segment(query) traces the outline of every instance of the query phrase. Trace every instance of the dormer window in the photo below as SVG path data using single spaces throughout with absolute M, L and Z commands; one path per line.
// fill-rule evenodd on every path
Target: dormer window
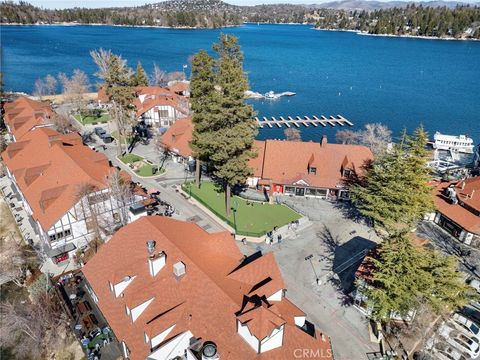
M 343 176 L 346 178 L 351 178 L 353 175 L 353 171 L 349 169 L 344 169 L 343 172 Z
M 317 171 L 317 168 L 315 167 L 310 167 L 309 172 L 309 174 L 316 175 Z

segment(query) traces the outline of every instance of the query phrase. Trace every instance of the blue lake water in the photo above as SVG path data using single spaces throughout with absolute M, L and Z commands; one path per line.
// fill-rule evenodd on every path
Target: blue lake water
M 262 93 L 272 90 L 277 92 L 290 91 L 297 92 L 296 96 L 275 101 L 251 101 L 260 116 L 333 115 L 340 114 L 352 121 L 357 129 L 369 122 L 381 122 L 387 124 L 397 135 L 404 127 L 410 132 L 421 122 L 431 134 L 435 131 L 451 134 L 466 133 L 473 137 L 476 143 L 480 142 L 480 42 L 462 41 L 448 41 L 364 36 L 347 32 L 317 31 L 302 25 L 248 25 L 220 30 L 187 30 L 94 26 L 1 26 L 2 67 L 6 90 L 31 92 L 36 78 L 60 72 L 70 73 L 77 67 L 89 73 L 91 83 L 95 83 L 95 66 L 89 55 L 89 50 L 102 47 L 122 55 L 134 67 L 139 60 L 150 73 L 154 62 L 167 71 L 180 71 L 190 56 L 200 49 L 210 49 L 211 43 L 216 41 L 221 31 L 237 35 L 245 54 L 245 68 L 249 75 L 251 89 Z M 303 139 L 318 139 L 324 132 L 333 140 L 335 129 L 309 128 L 302 132 Z M 261 130 L 259 137 L 282 138 L 282 129 Z

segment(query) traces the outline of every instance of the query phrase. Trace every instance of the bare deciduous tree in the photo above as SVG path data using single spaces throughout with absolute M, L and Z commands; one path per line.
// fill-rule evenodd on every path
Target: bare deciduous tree
M 53 76 L 49 74 L 45 77 L 44 84 L 45 82 L 45 88 L 48 96 L 49 95 L 53 95 L 56 93 L 57 85 L 57 79 Z
M 127 64 L 127 60 L 123 59 L 120 55 L 116 55 L 109 50 L 105 50 L 101 48 L 98 50 L 93 50 L 89 52 L 93 60 L 98 67 L 98 71 L 94 74 L 109 86 L 114 85 L 119 85 L 124 86 L 128 84 L 133 73 L 132 69 L 129 68 Z
M 286 128 L 288 129 L 284 130 L 284 134 L 286 138 L 286 140 L 291 141 L 301 141 L 301 135 L 300 130 L 292 128 Z
M 133 203 L 133 199 L 134 195 L 132 190 L 131 181 L 125 177 L 121 175 L 120 171 L 116 170 L 111 172 L 107 179 L 108 184 L 110 191 L 112 197 L 115 202 L 119 212 L 120 220 L 121 224 L 124 225 L 128 224 L 129 220 L 129 205 Z
M 353 144 L 357 143 L 359 134 L 358 133 L 351 130 L 338 130 L 336 133 L 336 141 L 343 144 Z
M 54 125 L 57 131 L 62 132 L 60 133 L 66 134 L 75 130 L 75 128 L 70 120 L 67 115 L 57 113 L 53 113 L 55 114 L 51 117 L 51 121 Z
M 76 197 L 80 203 L 82 213 L 87 225 L 87 229 L 93 233 L 94 237 L 90 243 L 96 254 L 99 244 L 101 244 L 102 235 L 105 231 L 106 227 L 100 213 L 99 209 L 97 205 L 103 200 L 104 194 L 98 190 L 95 186 L 89 183 L 81 183 L 76 190 Z
M 47 358 L 50 353 L 55 352 L 63 346 L 63 341 L 59 333 L 66 333 L 68 324 L 66 317 L 59 305 L 57 298 L 45 293 L 41 295 L 33 302 L 27 302 L 23 304 L 14 304 L 8 301 L 0 303 L 0 314 L 2 321 L 2 326 L 0 332 L 0 345 L 7 347 L 11 347 L 17 358 L 21 358 L 42 359 Z
M 49 74 L 44 78 L 39 78 L 35 81 L 34 90 L 33 94 L 39 98 L 40 99 L 45 96 L 55 94 L 57 87 L 57 81 L 54 76 L 53 76 Z
M 110 115 L 117 129 L 118 136 L 117 145 L 117 154 L 120 155 L 124 152 L 122 148 L 124 141 L 128 136 L 131 131 L 132 122 L 131 114 L 123 107 L 114 102 L 112 106 L 109 110 Z
M 166 72 L 160 69 L 157 64 L 154 64 L 152 73 L 149 81 L 150 85 L 163 87 L 167 86 L 168 81 L 168 77 Z
M 336 141 L 345 144 L 360 144 L 369 148 L 376 156 L 386 151 L 389 144 L 392 140 L 391 136 L 392 132 L 387 126 L 379 123 L 365 124 L 365 130 L 361 130 L 356 132 L 351 130 L 339 130 L 336 134 Z
M 361 143 L 366 146 L 370 148 L 372 152 L 376 155 L 378 155 L 387 150 L 387 146 L 392 140 L 391 136 L 392 132 L 388 127 L 382 124 L 378 123 L 372 124 L 366 124 L 365 129 L 361 134 Z
M 44 81 L 40 78 L 38 78 L 35 82 L 34 86 L 33 95 L 37 97 L 41 100 L 46 94 L 46 90 Z
M 20 246 L 14 240 L 1 239 L 0 242 L 1 246 L 0 257 L 0 285 L 12 282 L 21 287 L 25 286 L 23 280 L 27 267 L 27 263 Z
M 66 74 L 62 73 L 59 74 L 59 79 L 61 84 L 62 84 L 65 101 L 70 102 L 75 106 L 81 118 L 82 116 L 82 112 L 85 105 L 85 93 L 89 92 L 90 84 L 89 86 L 88 76 L 82 71 L 78 69 L 75 69 L 72 76 L 69 78 Z

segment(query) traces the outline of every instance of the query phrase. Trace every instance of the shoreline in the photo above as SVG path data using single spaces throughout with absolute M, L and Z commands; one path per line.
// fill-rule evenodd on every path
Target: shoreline
M 115 24 L 93 23 L 64 22 L 59 22 L 57 23 L 34 23 L 30 24 L 16 23 L 0 23 L 0 27 L 3 26 L 73 26 L 103 26 L 118 27 L 141 28 L 166 29 L 191 30 L 211 30 L 224 28 L 237 27 L 244 25 L 243 23 L 238 25 L 225 25 L 217 28 L 209 27 L 199 27 L 177 26 L 151 25 L 135 25 Z
M 470 38 L 463 38 L 443 37 L 431 36 L 411 35 L 407 35 L 385 34 L 372 34 L 365 31 L 356 30 L 350 29 L 337 29 L 315 28 L 311 28 L 318 31 L 346 32 L 351 32 L 361 36 L 385 37 L 398 38 L 409 38 L 413 39 L 434 40 L 457 41 L 480 41 L 480 39 Z

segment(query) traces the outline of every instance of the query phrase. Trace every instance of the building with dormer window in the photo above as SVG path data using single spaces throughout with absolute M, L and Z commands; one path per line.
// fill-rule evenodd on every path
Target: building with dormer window
M 119 230 L 82 269 L 88 284 L 87 288 L 121 345 L 124 358 L 156 360 L 181 359 L 199 360 L 203 359 L 268 360 L 293 359 L 298 349 L 308 349 L 323 359 L 333 359 L 330 339 L 306 319 L 306 314 L 285 297 L 285 286 L 279 269 L 272 253 L 264 255 L 257 253 L 249 257 L 243 256 L 228 232 L 210 234 L 197 225 L 163 217 L 145 217 Z

